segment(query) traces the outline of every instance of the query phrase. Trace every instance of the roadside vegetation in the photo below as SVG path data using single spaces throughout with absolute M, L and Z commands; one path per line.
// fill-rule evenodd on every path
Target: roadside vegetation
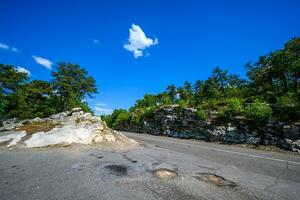
M 30 81 L 28 76 L 26 73 L 18 72 L 14 66 L 0 64 L 0 120 L 10 118 L 28 119 L 38 117 L 47 117 L 53 114 L 63 111 L 70 110 L 75 107 L 81 107 L 86 112 L 92 112 L 84 100 L 87 97 L 92 97 L 92 94 L 97 93 L 97 90 L 95 80 L 90 76 L 88 74 L 86 70 L 75 64 L 65 63 L 59 63 L 52 73 L 52 78 L 49 82 L 40 80 L 34 80 Z
M 173 83 L 167 87 L 166 90 L 158 94 L 147 94 L 141 99 L 137 100 L 135 104 L 129 110 L 119 109 L 115 110 L 111 115 L 103 116 L 102 117 L 110 127 L 115 128 L 122 124 L 133 125 L 139 124 L 143 122 L 145 118 L 151 117 L 155 111 L 163 106 L 177 104 L 181 110 L 188 107 L 197 109 L 197 115 L 200 120 L 207 120 L 209 112 L 216 111 L 218 121 L 229 122 L 238 116 L 242 116 L 250 126 L 256 128 L 266 123 L 270 120 L 274 120 L 291 122 L 300 120 L 300 90 L 299 86 L 300 74 L 300 37 L 289 40 L 284 46 L 284 48 L 259 57 L 255 63 L 249 62 L 245 65 L 247 73 L 247 79 L 243 79 L 219 67 L 214 68 L 211 75 L 205 80 L 198 80 L 193 84 L 187 80 L 183 86 L 176 87 Z

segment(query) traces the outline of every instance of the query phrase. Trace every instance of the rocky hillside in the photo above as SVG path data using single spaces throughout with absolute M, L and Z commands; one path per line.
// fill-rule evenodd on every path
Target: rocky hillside
M 122 130 L 153 134 L 158 135 L 164 135 L 172 137 L 187 138 L 200 139 L 208 141 L 218 141 L 226 143 L 234 143 L 239 144 L 243 143 L 247 144 L 256 145 L 260 144 L 267 145 L 273 145 L 290 151 L 300 152 L 300 131 L 299 133 L 300 124 L 298 123 L 291 124 L 280 122 L 270 122 L 258 130 L 253 130 L 247 125 L 242 117 L 237 117 L 230 123 L 221 123 L 214 119 L 216 118 L 217 114 L 213 112 L 209 113 L 209 120 L 205 121 L 201 120 L 197 117 L 197 110 L 192 108 L 183 108 L 183 109 L 176 105 L 166 106 L 154 111 L 152 115 L 144 119 L 142 123 L 133 124 L 121 123 L 115 128 L 118 130 Z
M 0 145 L 10 147 L 26 147 L 31 148 L 36 147 L 61 146 L 67 146 L 71 144 L 94 144 L 102 146 L 116 146 L 120 147 L 125 146 L 135 145 L 136 142 L 126 137 L 122 134 L 107 127 L 105 122 L 102 121 L 100 117 L 93 116 L 89 113 L 84 113 L 80 108 L 76 108 L 71 111 L 64 112 L 53 115 L 48 118 L 36 118 L 29 120 L 18 121 L 15 119 L 11 119 L 3 122 L 2 126 L 0 128 Z

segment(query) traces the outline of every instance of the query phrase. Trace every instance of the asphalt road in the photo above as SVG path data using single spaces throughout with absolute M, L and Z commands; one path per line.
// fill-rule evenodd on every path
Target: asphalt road
M 195 141 L 131 133 L 124 133 L 129 137 L 135 139 L 141 143 L 140 147 L 133 149 L 113 149 L 105 150 L 98 146 L 80 145 L 64 148 L 14 149 L 0 148 L 0 200 L 9 199 L 13 200 L 22 199 L 30 200 L 53 199 L 106 199 L 118 200 L 131 199 L 191 200 L 196 199 L 276 199 L 299 199 L 300 193 L 300 157 L 294 155 L 260 151 L 232 146 Z M 170 179 L 160 179 L 153 176 L 156 169 L 169 169 L 177 173 L 178 177 Z

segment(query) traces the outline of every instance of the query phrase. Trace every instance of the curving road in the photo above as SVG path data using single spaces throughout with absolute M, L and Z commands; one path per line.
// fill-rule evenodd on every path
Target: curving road
M 197 200 L 220 199 L 224 200 L 241 199 L 245 200 L 254 199 L 299 199 L 300 193 L 300 157 L 296 155 L 259 151 L 233 146 L 216 144 L 197 141 L 179 139 L 126 132 L 124 134 L 142 143 L 138 148 L 130 149 L 104 149 L 100 146 L 82 145 L 74 145 L 70 147 L 62 148 L 57 147 L 32 149 L 7 149 L 0 145 L 0 200 L 46 200 L 61 199 L 72 200 L 76 199 L 119 200 L 127 199 L 132 200 Z M 160 179 L 154 176 L 154 172 L 159 169 L 167 169 L 176 172 L 178 176 L 171 179 Z

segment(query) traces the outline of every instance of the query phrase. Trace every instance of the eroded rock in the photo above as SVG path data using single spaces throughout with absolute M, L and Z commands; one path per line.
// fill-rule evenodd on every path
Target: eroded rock
M 81 109 L 77 108 L 72 110 L 72 112 L 64 112 L 53 115 L 51 117 L 42 119 L 38 118 L 30 120 L 25 120 L 22 122 L 17 122 L 18 126 L 15 125 L 16 123 L 11 122 L 11 125 L 15 131 L 8 131 L 0 135 L 0 143 L 6 142 L 10 142 L 7 146 L 17 145 L 22 140 L 21 146 L 32 148 L 36 147 L 61 146 L 65 146 L 78 143 L 81 144 L 102 144 L 106 143 L 112 145 L 116 144 L 121 145 L 136 145 L 135 141 L 128 139 L 126 136 L 107 127 L 100 117 L 93 116 L 89 113 L 84 113 Z M 25 138 L 26 132 L 27 136 Z

